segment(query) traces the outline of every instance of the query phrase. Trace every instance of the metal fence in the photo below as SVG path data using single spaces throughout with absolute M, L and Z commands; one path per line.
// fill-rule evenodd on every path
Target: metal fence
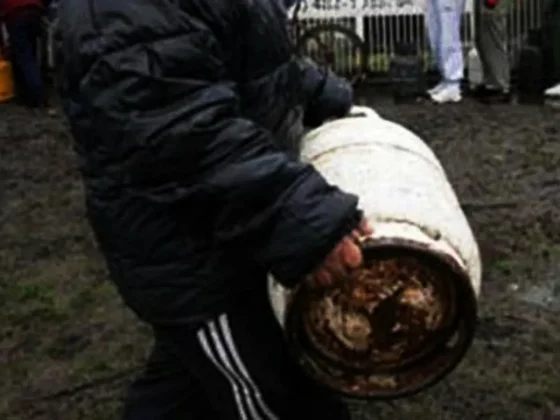
M 366 51 L 366 69 L 369 74 L 381 75 L 387 72 L 391 55 L 394 54 L 396 45 L 402 43 L 413 44 L 424 59 L 427 69 L 434 64 L 428 46 L 426 26 L 424 18 L 425 0 L 304 0 L 298 14 L 301 25 L 307 29 L 327 23 L 334 23 L 345 26 L 355 32 L 363 41 Z M 507 1 L 508 42 L 511 66 L 516 63 L 518 53 L 526 38 L 529 31 L 540 26 L 542 17 L 544 0 L 500 0 Z M 474 43 L 476 34 L 476 16 L 483 0 L 467 0 L 462 27 L 462 37 L 466 52 Z M 347 74 L 352 72 L 352 60 L 347 59 L 351 52 L 338 54 L 333 67 L 338 73 Z M 345 48 L 338 46 L 338 52 Z M 330 42 L 336 42 L 335 38 Z
M 394 54 L 396 45 L 403 42 L 414 45 L 424 59 L 426 70 L 432 66 L 433 62 L 428 45 L 424 12 L 426 0 L 302 0 L 298 20 L 304 32 L 318 25 L 333 23 L 346 27 L 356 34 L 362 41 L 366 51 L 364 68 L 369 75 L 382 75 L 387 73 L 391 56 Z M 540 27 L 545 0 L 499 0 L 507 3 L 508 41 L 510 56 L 510 62 L 513 67 L 517 60 L 518 53 L 526 38 L 529 30 Z M 466 52 L 474 44 L 476 33 L 476 16 L 483 0 L 465 0 L 466 4 L 462 27 L 462 37 Z M 339 43 L 334 68 L 337 73 L 350 74 L 356 66 L 355 58 L 349 47 L 334 36 L 325 41 Z M 53 28 L 56 21 L 56 12 L 58 1 L 52 1 L 49 17 L 46 27 L 46 44 L 43 50 L 43 59 L 46 67 L 52 70 L 55 66 L 53 50 Z
M 518 53 L 530 30 L 535 29 L 541 26 L 545 3 L 546 0 L 514 0 L 512 6 L 508 12 L 508 40 L 511 62 L 515 62 Z

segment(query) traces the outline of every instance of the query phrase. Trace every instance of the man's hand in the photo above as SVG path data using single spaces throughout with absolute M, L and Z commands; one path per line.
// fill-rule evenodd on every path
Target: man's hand
M 311 60 L 306 58 L 299 60 L 299 64 L 302 71 L 302 88 L 307 99 L 307 106 L 304 115 L 304 125 L 310 128 L 314 128 L 319 126 L 327 120 L 341 118 L 345 116 L 352 105 L 353 101 L 353 90 L 351 85 L 346 82 L 343 78 L 337 76 L 328 70 L 321 69 Z
M 335 279 L 349 275 L 352 270 L 358 268 L 363 262 L 363 257 L 358 242 L 361 238 L 372 235 L 373 231 L 367 220 L 363 219 L 359 227 L 350 234 L 344 237 L 329 254 L 324 261 L 310 276 L 311 283 L 315 285 L 326 286 L 330 285 Z

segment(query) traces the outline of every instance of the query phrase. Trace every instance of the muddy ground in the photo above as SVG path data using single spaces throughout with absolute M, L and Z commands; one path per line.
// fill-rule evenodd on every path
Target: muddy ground
M 519 106 L 484 106 L 471 102 L 443 107 L 421 104 L 394 106 L 388 100 L 372 100 L 383 115 L 411 127 L 431 144 L 441 159 L 461 199 L 479 239 L 485 263 L 480 324 L 475 344 L 460 367 L 445 381 L 421 395 L 400 401 L 355 406 L 357 420 L 387 419 L 444 420 L 462 419 L 531 420 L 548 407 L 560 403 L 560 113 L 539 107 Z M 0 419 L 107 420 L 116 419 L 125 388 L 141 366 L 151 342 L 148 328 L 139 324 L 119 301 L 110 283 L 83 216 L 82 191 L 69 136 L 61 118 L 2 104 L 0 118 Z

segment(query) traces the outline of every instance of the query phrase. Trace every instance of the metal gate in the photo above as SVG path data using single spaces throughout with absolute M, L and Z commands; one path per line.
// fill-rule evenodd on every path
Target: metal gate
M 365 62 L 363 66 L 368 74 L 373 76 L 386 74 L 391 56 L 395 51 L 396 44 L 403 42 L 414 45 L 424 59 L 426 69 L 430 68 L 433 64 L 428 44 L 424 16 L 425 2 L 430 0 L 301 0 L 301 7 L 298 13 L 299 21 L 303 31 L 327 23 L 335 23 L 351 30 L 362 40 L 365 51 Z M 500 0 L 509 2 L 507 14 L 508 24 L 508 42 L 512 68 L 517 60 L 517 55 L 529 31 L 541 25 L 544 0 Z M 466 0 L 466 7 L 463 19 L 462 36 L 466 51 L 474 44 L 476 29 L 475 16 L 483 0 Z M 350 49 L 334 36 L 324 41 L 341 44 L 336 47 L 338 53 L 333 67 L 337 73 L 349 75 L 357 65 Z M 55 26 L 58 1 L 54 0 L 51 4 L 46 33 L 46 46 L 43 57 L 47 68 L 52 70 L 55 65 L 52 44 L 53 27 Z
M 545 4 L 547 0 L 501 0 L 513 2 L 508 12 L 508 41 L 510 56 L 510 62 L 514 65 L 517 60 L 518 53 L 529 32 L 533 29 L 541 27 Z
M 329 23 L 334 23 L 350 29 L 357 34 L 364 44 L 366 55 L 365 69 L 369 75 L 383 75 L 387 72 L 391 55 L 394 54 L 396 45 L 403 42 L 414 45 L 423 58 L 427 69 L 434 65 L 428 44 L 426 26 L 424 18 L 425 4 L 426 0 L 302 0 L 298 16 L 301 25 L 306 29 Z M 540 27 L 544 0 L 500 0 L 510 2 L 507 12 L 508 30 L 508 41 L 511 66 L 515 64 L 519 50 L 526 38 L 529 30 Z M 476 15 L 483 0 L 467 0 L 462 27 L 462 36 L 465 52 L 474 44 L 476 33 Z M 339 52 L 333 67 L 336 72 L 342 74 L 352 73 L 353 60 L 349 59 L 350 51 L 344 52 L 344 46 L 339 44 L 335 50 Z

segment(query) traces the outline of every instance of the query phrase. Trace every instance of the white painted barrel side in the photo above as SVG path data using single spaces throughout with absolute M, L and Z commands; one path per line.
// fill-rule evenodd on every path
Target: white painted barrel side
M 351 117 L 329 122 L 307 134 L 302 141 L 301 160 L 312 164 L 329 182 L 359 197 L 361 207 L 374 230 L 373 239 L 405 239 L 450 256 L 468 273 L 474 292 L 479 295 L 481 283 L 481 264 L 478 246 L 454 191 L 439 160 L 427 144 L 411 131 L 398 124 L 382 119 L 375 111 L 366 112 L 361 108 L 359 117 Z M 269 286 L 271 302 L 279 322 L 284 325 L 284 314 L 291 293 L 270 278 Z

